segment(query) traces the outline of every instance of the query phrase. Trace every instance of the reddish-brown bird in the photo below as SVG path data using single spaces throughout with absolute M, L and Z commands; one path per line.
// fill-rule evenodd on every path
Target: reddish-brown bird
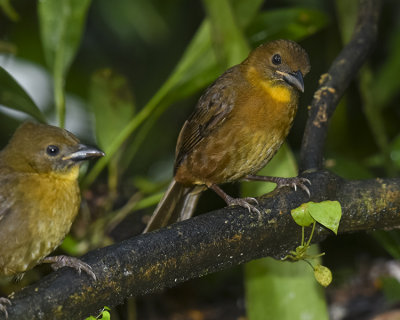
M 252 51 L 243 62 L 229 69 L 210 86 L 201 97 L 194 111 L 185 123 L 178 138 L 174 170 L 174 178 L 167 191 L 155 210 L 144 232 L 159 228 L 174 221 L 189 218 L 192 214 L 200 192 L 206 187 L 212 189 L 225 200 L 228 205 L 239 205 L 258 212 L 256 198 L 233 198 L 225 193 L 218 185 L 243 179 L 275 182 L 278 187 L 287 186 L 299 186 L 309 193 L 305 183 L 309 183 L 308 179 L 296 178 L 263 177 L 254 175 L 269 162 L 284 141 L 289 132 L 297 110 L 299 93 L 304 91 L 303 77 L 310 71 L 309 59 L 305 50 L 296 43 L 288 40 L 277 40 L 262 45 Z
M 97 279 L 90 266 L 76 258 L 65 256 L 46 257 L 58 247 L 70 229 L 72 223 L 78 212 L 80 205 L 80 193 L 78 183 L 79 165 L 85 160 L 105 155 L 100 150 L 80 144 L 78 139 L 68 131 L 52 126 L 28 122 L 21 125 L 16 131 L 8 144 L 0 153 L 0 276 L 19 276 L 39 263 L 52 263 L 53 270 L 67 265 L 74 268 L 80 273 L 82 269 L 93 278 Z M 7 314 L 5 305 L 11 303 L 8 299 L 0 298 L 0 310 Z

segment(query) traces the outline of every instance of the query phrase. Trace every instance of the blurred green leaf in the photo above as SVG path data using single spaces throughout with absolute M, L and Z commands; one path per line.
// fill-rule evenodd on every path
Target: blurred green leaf
M 203 0 L 208 17 L 211 23 L 211 38 L 213 42 L 213 46 L 217 56 L 220 65 L 225 69 L 239 62 L 245 58 L 250 50 L 242 31 L 236 22 L 230 1 L 226 0 L 221 0 L 217 1 L 213 0 Z
M 252 43 L 259 44 L 263 43 L 268 40 L 283 38 L 284 39 L 291 39 L 295 41 L 299 41 L 315 33 L 325 27 L 329 22 L 328 16 L 320 11 L 311 9 L 301 8 L 289 8 L 285 9 L 279 9 L 263 12 L 257 15 L 246 30 L 246 34 Z
M 94 73 L 91 79 L 89 99 L 89 103 L 94 114 L 96 123 L 96 134 L 99 146 L 107 153 L 114 140 L 119 134 L 121 129 L 127 125 L 134 115 L 135 109 L 134 100 L 129 86 L 125 77 L 109 69 L 103 69 Z
M 117 5 L 112 1 L 104 0 L 106 1 L 97 1 L 97 5 L 102 12 L 102 17 L 117 36 L 118 37 L 117 42 L 127 42 L 132 41 L 132 38 L 139 37 L 148 43 L 153 44 L 164 40 L 170 31 L 170 25 L 165 21 L 165 17 L 160 9 L 160 5 L 156 5 L 155 1 L 143 0 L 119 0 Z
M 389 149 L 391 161 L 392 160 L 398 168 L 400 168 L 400 135 L 398 135 L 398 136 L 394 138 L 390 145 Z
M 4 69 L 0 65 L 0 104 L 12 109 L 20 111 L 30 115 L 39 121 L 44 123 L 46 122 L 45 117 L 28 94 L 10 74 Z
M 339 21 L 338 26 L 341 33 L 342 39 L 342 44 L 347 44 L 350 40 L 353 33 L 357 18 L 358 11 L 358 7 L 359 1 L 340 0 L 336 0 L 335 2 L 338 20 Z
M 383 64 L 374 77 L 372 86 L 375 104 L 375 108 L 383 108 L 387 106 L 390 101 L 394 98 L 399 95 L 400 87 L 399 75 L 400 73 L 400 30 L 398 27 L 391 35 L 389 42 L 389 47 L 386 51 L 388 55 L 382 60 Z
M 70 235 L 67 235 L 60 246 L 60 248 L 68 254 L 68 255 L 77 256 L 81 255 L 86 252 L 88 248 L 86 244 L 78 241 Z
M 342 211 L 340 203 L 337 201 L 332 201 L 326 200 L 328 201 L 324 201 L 317 203 L 313 202 L 309 202 L 305 204 L 307 209 L 306 209 L 310 214 L 316 221 L 332 231 L 336 234 L 338 229 L 340 220 L 342 215 Z
M 0 6 L 3 11 L 11 20 L 15 22 L 19 20 L 19 16 L 18 14 L 12 6 L 10 2 L 10 0 L 0 0 Z
M 326 168 L 339 175 L 345 178 L 350 179 L 363 179 L 372 178 L 373 176 L 364 163 L 357 159 L 352 159 L 342 155 L 334 153 L 336 154 L 330 156 L 326 158 L 325 164 Z
M 65 120 L 65 94 L 64 90 L 66 74 L 74 58 L 80 42 L 88 8 L 91 2 L 90 0 L 66 0 L 60 1 L 42 0 L 38 2 L 38 11 L 39 15 L 42 44 L 48 66 L 52 70 L 54 79 L 54 93 L 59 122 L 59 126 L 63 127 Z
M 264 258 L 264 259 L 252 261 L 245 265 L 245 280 L 247 316 L 249 320 L 300 320 L 304 319 L 313 320 L 324 320 L 329 318 L 326 306 L 323 289 L 315 280 L 313 272 L 307 264 L 299 262 L 294 263 L 285 261 L 277 261 L 270 258 Z M 313 246 L 309 249 L 313 254 L 318 252 L 317 246 Z
M 264 2 L 264 0 L 231 0 L 230 2 L 232 6 L 233 10 L 235 14 L 235 19 L 240 27 L 244 28 L 247 27 L 254 18 L 262 6 Z
M 291 210 L 291 214 L 296 223 L 300 226 L 305 227 L 310 226 L 313 222 L 314 224 L 315 220 L 310 214 L 308 210 L 308 205 L 306 204 L 302 204 L 302 205 L 296 208 Z
M 386 299 L 387 299 L 390 304 L 397 303 L 400 301 L 400 282 L 396 279 L 392 277 L 384 277 L 381 279 L 382 287 L 383 291 Z
M 270 258 L 265 258 L 259 260 L 253 261 L 245 265 L 245 276 L 246 298 L 247 313 L 249 320 L 273 320 L 277 319 L 284 320 L 300 320 L 306 318 L 312 320 L 321 320 L 328 319 L 328 315 L 323 291 L 314 279 L 314 275 L 309 266 L 303 263 L 295 263 L 283 261 L 277 261 Z M 258 173 L 264 175 L 286 177 L 295 176 L 297 173 L 296 163 L 293 154 L 285 143 L 267 166 Z M 242 184 L 243 196 L 254 196 L 266 193 L 274 189 L 276 185 L 262 182 L 247 182 Z M 311 246 L 310 253 L 314 255 L 318 254 L 317 246 Z

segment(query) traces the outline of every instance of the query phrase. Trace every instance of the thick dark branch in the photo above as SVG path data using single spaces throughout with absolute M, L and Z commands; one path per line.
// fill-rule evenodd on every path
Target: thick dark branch
M 314 95 L 302 143 L 300 167 L 300 172 L 312 169 L 322 169 L 323 152 L 329 121 L 341 97 L 342 97 L 350 82 L 355 76 L 366 58 L 375 41 L 377 33 L 377 26 L 381 1 L 379 0 L 361 0 L 359 6 L 359 11 L 357 24 L 351 40 L 344 48 L 332 64 L 327 74 L 321 76 L 319 88 Z
M 112 307 L 121 303 L 127 297 L 141 295 L 175 285 L 184 281 L 265 256 L 282 257 L 299 244 L 302 229 L 294 223 L 289 210 L 309 200 L 303 191 L 292 192 L 288 189 L 282 189 L 263 198 L 260 203 L 264 210 L 263 215 L 248 213 L 244 208 L 230 208 L 218 210 L 171 226 L 152 233 L 142 235 L 112 246 L 96 250 L 86 255 L 83 260 L 91 265 L 98 278 L 96 283 L 85 275 L 78 276 L 74 271 L 65 268 L 44 278 L 38 283 L 19 291 L 12 299 L 13 305 L 8 308 L 10 319 L 81 319 L 90 314 L 94 314 L 105 305 Z M 301 158 L 301 169 L 320 169 L 322 162 L 322 151 L 325 140 L 328 121 L 345 89 L 364 60 L 375 38 L 377 20 L 380 4 L 380 0 L 361 0 L 359 19 L 352 41 L 346 46 L 330 68 L 329 73 L 321 79 L 321 86 L 314 96 L 303 142 Z M 339 200 L 343 209 L 343 216 L 340 226 L 340 233 L 400 226 L 400 179 L 383 180 L 347 181 L 327 172 L 314 172 L 307 175 L 311 182 L 312 201 Z M 322 228 L 317 228 L 314 239 L 317 243 L 331 233 Z
M 176 285 L 184 281 L 265 256 L 282 257 L 299 244 L 301 237 L 301 228 L 294 223 L 289 211 L 309 199 L 303 191 L 292 192 L 288 187 L 261 198 L 261 206 L 266 209 L 261 216 L 248 212 L 242 208 L 227 208 L 205 214 L 158 231 L 142 235 L 112 246 L 96 250 L 83 257 L 93 268 L 98 278 L 96 283 L 85 275 L 78 276 L 74 271 L 65 268 L 44 278 L 38 283 L 19 291 L 12 300 L 13 304 L 9 309 L 9 319 L 81 319 L 89 313 L 94 314 L 104 305 L 113 306 L 120 304 L 127 297 L 141 295 Z M 400 179 L 353 181 L 346 181 L 328 172 L 318 172 L 307 175 L 312 182 L 312 201 L 339 200 L 344 210 L 339 232 L 343 233 L 365 230 L 388 228 L 400 225 Z M 320 241 L 332 233 L 318 227 L 314 240 Z

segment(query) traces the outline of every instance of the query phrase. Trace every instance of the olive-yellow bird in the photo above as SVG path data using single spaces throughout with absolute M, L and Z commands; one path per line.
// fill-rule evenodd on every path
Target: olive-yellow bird
M 83 160 L 104 156 L 103 152 L 95 148 L 81 144 L 75 136 L 67 131 L 57 127 L 41 124 L 26 122 L 18 128 L 7 145 L 0 153 L 0 276 L 18 276 L 40 263 L 52 263 L 53 270 L 65 266 L 74 267 L 79 273 L 83 270 L 94 279 L 97 279 L 90 266 L 76 258 L 65 256 L 46 257 L 58 247 L 68 232 L 78 212 L 81 200 L 78 182 L 79 167 Z M 0 309 L 6 313 L 5 305 L 10 303 L 6 298 L 0 298 Z

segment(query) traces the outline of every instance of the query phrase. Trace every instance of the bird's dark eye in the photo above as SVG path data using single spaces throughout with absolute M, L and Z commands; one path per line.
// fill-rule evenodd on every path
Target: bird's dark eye
M 281 56 L 279 54 L 275 54 L 272 58 L 272 63 L 276 65 L 282 64 L 281 63 Z
M 49 145 L 46 150 L 47 154 L 50 156 L 56 156 L 59 152 L 59 147 L 58 147 L 54 145 Z

